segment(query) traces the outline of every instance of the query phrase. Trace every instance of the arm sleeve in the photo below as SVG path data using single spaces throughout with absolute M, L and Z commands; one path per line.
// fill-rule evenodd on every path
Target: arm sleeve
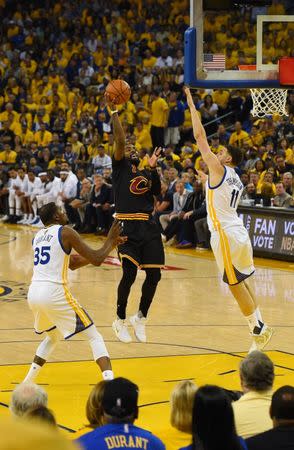
M 160 194 L 161 190 L 161 184 L 159 176 L 157 170 L 155 169 L 156 170 L 151 170 L 151 190 L 152 194 L 156 196 Z

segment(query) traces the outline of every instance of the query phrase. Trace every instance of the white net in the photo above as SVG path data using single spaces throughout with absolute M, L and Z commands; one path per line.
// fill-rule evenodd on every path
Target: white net
M 254 88 L 250 89 L 253 102 L 253 106 L 252 115 L 256 117 L 263 117 L 267 115 L 279 114 L 280 115 L 288 115 L 286 108 L 287 93 L 287 89 L 271 89 Z

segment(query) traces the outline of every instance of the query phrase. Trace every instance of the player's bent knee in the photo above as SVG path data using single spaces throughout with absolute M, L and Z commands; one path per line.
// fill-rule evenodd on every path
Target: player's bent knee
M 88 328 L 82 331 L 80 334 L 85 336 L 89 342 L 90 345 L 92 350 L 93 356 L 95 361 L 100 358 L 105 357 L 109 357 L 109 354 L 105 345 L 104 340 L 101 334 L 99 333 L 94 325 L 93 325 Z
M 161 272 L 159 268 L 148 268 L 150 269 L 146 269 L 146 279 L 150 284 L 155 285 L 153 284 L 158 284 L 161 278 Z

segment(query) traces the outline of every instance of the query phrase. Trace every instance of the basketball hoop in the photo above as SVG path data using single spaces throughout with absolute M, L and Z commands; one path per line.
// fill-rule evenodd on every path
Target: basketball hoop
M 251 88 L 250 90 L 253 103 L 253 108 L 251 112 L 253 116 L 261 118 L 267 115 L 279 114 L 280 115 L 289 115 L 286 108 L 287 94 L 287 89 L 279 88 Z M 256 70 L 256 65 L 239 65 L 239 70 Z M 280 77 L 285 69 L 285 65 L 280 65 Z

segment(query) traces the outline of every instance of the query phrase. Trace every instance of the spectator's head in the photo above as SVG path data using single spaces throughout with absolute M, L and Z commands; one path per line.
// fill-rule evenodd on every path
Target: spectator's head
M 47 393 L 39 386 L 33 383 L 22 383 L 16 387 L 12 394 L 10 406 L 10 410 L 14 417 L 21 417 L 29 410 L 33 408 L 41 406 L 47 407 L 48 399 Z
M 241 175 L 240 178 L 244 186 L 248 186 L 247 185 L 249 182 L 249 175 L 248 173 L 244 171 Z
M 38 176 L 43 184 L 44 183 L 47 181 L 48 177 L 47 172 L 40 172 L 38 175 Z
M 86 414 L 89 424 L 90 428 L 95 428 L 104 425 L 103 415 L 102 400 L 104 395 L 105 387 L 107 382 L 103 380 L 96 384 L 92 390 L 87 401 L 86 408 Z
M 60 178 L 62 182 L 65 182 L 69 175 L 69 171 L 67 170 L 61 170 L 60 173 Z
M 55 177 L 55 174 L 53 170 L 51 169 L 50 168 L 47 172 L 47 174 L 49 181 L 53 181 Z
M 113 171 L 109 168 L 104 168 L 103 171 L 103 175 L 104 179 L 109 180 L 110 180 L 112 172 Z
M 33 170 L 29 169 L 27 175 L 28 173 L 28 178 L 30 182 L 34 182 L 36 175 L 35 177 L 35 172 Z
M 269 171 L 265 173 L 263 180 L 263 182 L 269 183 L 273 183 L 273 173 Z
M 34 422 L 41 423 L 56 427 L 57 425 L 54 415 L 51 410 L 50 410 L 45 406 L 38 406 L 36 407 L 31 409 L 27 411 L 23 417 L 28 420 Z
M 185 183 L 183 181 L 179 180 L 178 182 L 177 180 L 176 187 L 176 192 L 181 195 L 184 193 L 185 187 Z
M 235 124 L 235 130 L 236 132 L 240 132 L 242 129 L 242 125 L 240 121 L 236 121 Z
M 252 183 L 248 183 L 246 187 L 246 190 L 248 194 L 254 194 L 256 190 L 256 188 L 254 184 Z
M 285 187 L 285 189 L 292 188 L 293 180 L 293 176 L 291 172 L 287 172 L 283 174 L 282 180 Z
M 96 174 L 93 177 L 94 187 L 95 185 L 96 190 L 101 188 L 101 187 L 103 183 L 103 179 L 102 175 Z
M 279 196 L 283 196 L 285 193 L 285 188 L 282 182 L 278 182 L 276 185 L 276 194 Z
M 102 405 L 104 413 L 104 418 L 107 423 L 133 423 L 138 416 L 138 395 L 139 391 L 138 386 L 127 379 L 119 377 L 105 383 Z
M 63 161 L 61 165 L 61 170 L 64 171 L 70 171 L 71 168 L 68 162 L 64 161 Z
M 286 165 L 285 162 L 285 157 L 282 155 L 277 155 L 275 159 L 277 169 L 279 170 L 284 169 Z
M 71 142 L 67 142 L 65 146 L 65 152 L 67 153 L 71 153 L 72 151 L 72 146 Z
M 229 165 L 233 167 L 237 166 L 242 162 L 243 156 L 242 150 L 238 147 L 234 147 L 234 146 L 229 145 L 226 147 L 221 148 L 217 155 L 218 160 L 219 160 L 222 165 Z
M 224 134 L 226 133 L 226 129 L 224 125 L 225 124 L 220 124 L 218 127 L 218 131 L 217 129 L 218 134 Z
M 290 426 L 294 426 L 294 386 L 286 386 L 280 388 L 273 394 L 272 399 L 270 410 L 270 415 L 273 421 L 274 427 L 287 425 Z
M 103 157 L 105 154 L 105 149 L 103 144 L 99 144 L 101 145 L 98 145 L 98 153 L 100 157 Z
M 259 179 L 259 174 L 255 172 L 250 172 L 249 181 L 249 182 L 255 184 L 253 185 L 257 186 Z
M 24 169 L 23 167 L 19 167 L 17 173 L 18 171 L 18 176 L 22 179 L 24 179 L 25 173 Z
M 74 132 L 74 133 L 71 134 L 71 142 L 74 143 L 74 144 L 78 142 L 78 134 Z
M 174 168 L 170 168 L 168 171 L 168 177 L 170 182 L 172 182 L 176 179 L 178 175 L 178 171 Z
M 249 354 L 241 361 L 240 366 L 240 374 L 241 384 L 244 392 L 252 391 L 261 392 L 267 391 L 271 389 L 273 385 L 274 379 L 274 366 L 271 360 L 266 354 L 259 351 L 254 351 Z
M 86 176 L 85 169 L 81 168 L 80 167 L 77 171 L 77 177 L 79 181 L 83 181 L 84 180 Z
M 256 171 L 259 173 L 263 172 L 265 167 L 264 163 L 263 161 L 259 159 L 259 160 L 256 161 L 255 166 L 254 166 Z
M 179 383 L 175 388 L 172 393 L 171 398 L 171 408 L 170 421 L 172 426 L 177 429 L 184 432 L 188 433 L 192 433 L 192 417 L 193 405 L 195 393 L 197 389 L 196 385 L 190 380 L 186 380 Z
M 239 449 L 239 440 L 235 430 L 234 416 L 230 398 L 224 390 L 218 386 L 206 385 L 197 390 L 195 396 L 193 410 L 192 426 L 193 442 L 200 444 L 201 448 L 208 449 L 218 449 L 221 442 L 221 448 L 226 449 Z
M 11 147 L 10 144 L 6 143 L 3 145 L 3 150 L 8 153 L 12 152 L 11 151 Z

